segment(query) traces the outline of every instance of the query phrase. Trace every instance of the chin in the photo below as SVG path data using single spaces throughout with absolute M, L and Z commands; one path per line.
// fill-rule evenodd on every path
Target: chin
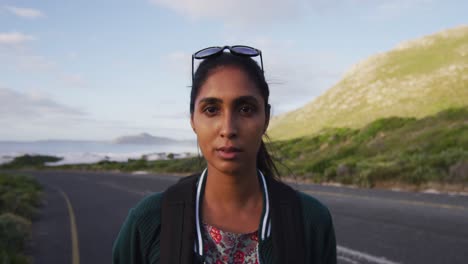
M 225 174 L 232 174 L 232 175 L 241 173 L 243 171 L 246 169 L 239 161 L 221 161 L 223 162 L 218 162 L 210 163 L 210 166 L 221 172 Z

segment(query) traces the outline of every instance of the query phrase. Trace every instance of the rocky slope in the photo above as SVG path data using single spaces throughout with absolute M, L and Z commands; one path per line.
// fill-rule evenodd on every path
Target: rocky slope
M 462 26 L 450 29 L 401 44 L 391 51 L 375 55 L 353 66 L 338 83 L 322 95 L 299 109 L 273 118 L 270 125 L 269 134 L 273 140 L 293 138 L 315 134 L 324 128 L 333 127 L 343 127 L 358 128 L 379 118 L 394 116 L 421 118 L 451 107 L 458 107 L 468 105 L 468 26 Z

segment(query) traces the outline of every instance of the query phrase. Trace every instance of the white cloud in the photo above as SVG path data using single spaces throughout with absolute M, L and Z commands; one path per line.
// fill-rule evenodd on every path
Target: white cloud
M 11 13 L 19 17 L 30 19 L 42 18 L 45 17 L 45 14 L 39 10 L 30 8 L 24 8 L 12 6 L 6 6 L 5 9 L 6 9 Z
M 191 54 L 188 53 L 183 51 L 174 51 L 162 57 L 161 62 L 161 63 L 165 68 L 170 70 L 172 74 L 173 74 L 180 77 L 181 76 L 186 76 L 187 80 L 191 80 L 187 77 L 189 77 L 191 73 Z
M 368 17 L 372 14 L 383 19 L 395 18 L 404 12 L 426 6 L 428 4 L 433 2 L 433 0 L 378 0 L 374 1 L 366 0 L 291 0 L 287 1 L 281 0 L 239 0 L 235 1 L 231 0 L 148 0 L 151 4 L 161 7 L 170 9 L 190 19 L 198 20 L 201 19 L 217 19 L 229 25 L 243 25 L 246 30 L 252 25 L 277 23 L 280 22 L 297 20 L 305 17 L 316 16 L 324 16 L 338 14 L 346 14 L 351 16 Z
M 23 70 L 40 71 L 46 71 L 54 69 L 56 67 L 56 63 L 43 56 L 39 55 L 30 54 L 24 53 L 20 54 L 17 54 L 15 58 L 16 63 L 19 68 Z
M 270 63 L 266 63 L 266 77 L 270 86 L 271 94 L 272 114 L 276 115 L 296 109 L 311 101 L 333 85 L 340 78 L 341 72 L 335 63 L 331 54 L 328 60 L 326 55 L 310 53 L 301 53 L 279 54 L 269 53 L 268 57 L 274 58 L 278 58 Z
M 71 53 L 70 51 L 67 55 L 68 58 L 72 60 L 76 60 L 78 57 L 78 53 L 73 51 Z
M 85 81 L 82 75 L 78 74 L 64 74 L 62 77 L 62 79 L 67 85 L 75 87 L 81 87 L 85 86 Z
M 8 33 L 0 33 L 0 45 L 15 45 L 22 44 L 29 41 L 34 40 L 35 40 L 35 37 L 18 32 L 12 32 Z
M 396 19 L 404 14 L 413 11 L 411 10 L 416 10 L 421 11 L 422 8 L 429 8 L 434 1 L 432 0 L 411 0 L 413 1 L 397 0 L 390 1 L 384 0 L 373 2 L 372 3 L 371 7 L 374 11 L 365 13 L 365 17 L 369 18 L 373 20 L 385 20 Z
M 135 134 L 143 132 L 148 132 L 154 135 L 163 136 L 168 136 L 181 139 L 193 138 L 193 133 L 190 128 L 188 118 L 186 116 L 186 122 L 181 122 L 182 114 L 174 114 L 172 117 L 166 116 L 161 119 L 158 114 L 148 121 L 137 119 L 125 120 L 117 115 L 113 116 L 112 119 L 93 116 L 93 115 L 78 108 L 67 105 L 50 98 L 51 96 L 43 93 L 33 92 L 21 92 L 0 86 L 0 128 L 0 140 L 30 140 L 53 139 L 74 139 L 107 140 L 120 136 L 128 134 Z
M 47 73 L 53 75 L 55 79 L 60 80 L 68 87 L 82 87 L 87 84 L 85 79 L 82 74 L 74 73 L 68 73 L 49 57 L 37 54 L 27 45 L 7 45 L 1 46 L 0 44 L 0 61 L 5 62 L 5 64 L 14 66 L 17 70 L 27 74 L 34 73 Z M 74 59 L 79 56 L 75 53 L 71 53 L 66 55 L 72 59 Z
M 85 113 L 78 109 L 61 104 L 39 93 L 22 93 L 9 89 L 0 87 L 0 119 L 10 119 L 26 121 L 29 119 L 46 118 L 60 116 L 69 116 L 77 117 L 85 115 Z
M 305 11 L 304 8 L 308 7 L 308 1 L 304 0 L 285 1 L 279 0 L 260 0 L 256 1 L 246 0 L 239 0 L 235 1 L 229 0 L 149 0 L 150 3 L 167 8 L 171 9 L 192 19 L 211 18 L 226 20 L 228 22 L 258 22 L 276 20 L 280 20 L 285 18 L 289 19 Z
M 185 121 L 189 120 L 190 116 L 187 109 L 187 111 L 183 111 L 172 113 L 160 114 L 162 113 L 154 114 L 153 113 L 152 118 L 160 120 L 167 120 L 172 119 L 185 120 Z

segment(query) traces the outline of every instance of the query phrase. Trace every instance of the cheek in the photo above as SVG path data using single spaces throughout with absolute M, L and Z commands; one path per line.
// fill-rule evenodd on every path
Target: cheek
M 262 140 L 264 132 L 264 121 L 263 119 L 248 125 L 248 129 L 246 129 L 246 134 L 247 138 L 251 143 L 254 146 L 260 147 L 259 146 Z
M 197 139 L 199 146 L 202 151 L 204 155 L 209 154 L 205 152 L 208 148 L 211 142 L 213 142 L 215 138 L 215 135 L 214 130 L 211 123 L 207 123 L 201 119 L 197 119 L 194 124 L 194 128 L 196 132 Z

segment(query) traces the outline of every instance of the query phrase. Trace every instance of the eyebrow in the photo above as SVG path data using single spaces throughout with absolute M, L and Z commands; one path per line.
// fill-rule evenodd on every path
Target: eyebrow
M 240 96 L 234 100 L 234 104 L 237 105 L 247 102 L 252 103 L 258 104 L 258 99 L 253 96 Z M 215 97 L 208 97 L 201 99 L 199 103 L 202 104 L 202 103 L 209 104 L 216 104 L 223 103 L 223 100 Z

